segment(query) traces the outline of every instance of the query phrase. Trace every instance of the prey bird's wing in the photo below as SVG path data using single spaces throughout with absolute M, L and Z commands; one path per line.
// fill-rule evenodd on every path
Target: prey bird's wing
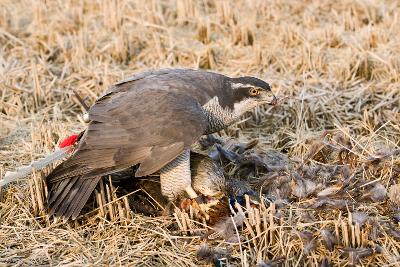
M 108 174 L 121 169 L 140 163 L 140 168 L 135 175 L 142 176 L 156 172 L 176 157 L 184 150 L 190 147 L 205 131 L 207 121 L 201 106 L 196 99 L 184 93 L 180 94 L 175 91 L 146 88 L 147 90 L 115 91 L 104 96 L 89 110 L 89 117 L 91 121 L 78 146 L 77 150 L 70 158 L 60 165 L 48 176 L 47 181 L 51 183 L 78 176 L 85 178 Z

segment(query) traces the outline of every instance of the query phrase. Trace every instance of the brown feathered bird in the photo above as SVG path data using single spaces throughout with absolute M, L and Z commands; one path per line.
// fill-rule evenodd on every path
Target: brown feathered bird
M 49 190 L 48 203 L 49 213 L 66 218 L 76 218 L 100 179 L 102 175 L 110 174 L 134 165 L 140 164 L 135 176 L 145 176 L 160 170 L 161 191 L 169 200 L 173 200 L 185 191 L 190 198 L 197 198 L 197 193 L 192 189 L 190 166 L 190 147 L 203 135 L 220 131 L 238 120 L 241 115 L 259 105 L 268 103 L 273 104 L 276 100 L 268 83 L 253 77 L 230 78 L 221 74 L 201 70 L 181 69 L 163 69 L 139 73 L 115 84 L 98 99 L 88 112 L 90 122 L 79 142 L 76 150 L 73 155 L 54 169 L 46 178 Z

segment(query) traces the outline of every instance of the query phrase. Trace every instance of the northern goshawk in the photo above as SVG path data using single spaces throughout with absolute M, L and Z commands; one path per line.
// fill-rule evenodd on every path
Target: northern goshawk
M 88 111 L 90 121 L 72 156 L 55 168 L 46 178 L 49 191 L 47 204 L 51 215 L 76 218 L 102 176 L 116 172 L 134 165 L 140 164 L 135 176 L 145 176 L 160 171 L 161 193 L 172 201 L 185 192 L 192 199 L 198 197 L 194 188 L 201 188 L 201 185 L 192 186 L 190 166 L 190 149 L 202 135 L 210 134 L 222 130 L 236 121 L 246 112 L 261 104 L 272 104 L 277 102 L 268 83 L 253 77 L 231 78 L 220 74 L 202 70 L 182 69 L 161 69 L 136 74 L 113 85 L 102 95 Z

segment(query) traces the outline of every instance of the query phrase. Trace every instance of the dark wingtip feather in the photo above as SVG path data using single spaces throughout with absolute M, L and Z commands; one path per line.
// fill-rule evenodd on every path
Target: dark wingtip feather
M 50 184 L 48 201 L 47 206 L 49 210 L 49 215 L 52 216 L 61 217 L 65 220 L 70 219 L 68 218 L 76 219 L 80 212 L 84 206 L 101 178 L 100 176 L 96 176 L 88 179 L 84 179 L 79 177 L 75 177 L 52 184 Z

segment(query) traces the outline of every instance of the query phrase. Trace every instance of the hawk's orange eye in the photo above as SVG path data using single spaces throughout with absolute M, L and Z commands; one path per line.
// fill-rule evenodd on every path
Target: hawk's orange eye
M 256 88 L 252 88 L 249 90 L 249 94 L 252 96 L 255 96 L 259 94 L 259 90 L 256 89 Z

